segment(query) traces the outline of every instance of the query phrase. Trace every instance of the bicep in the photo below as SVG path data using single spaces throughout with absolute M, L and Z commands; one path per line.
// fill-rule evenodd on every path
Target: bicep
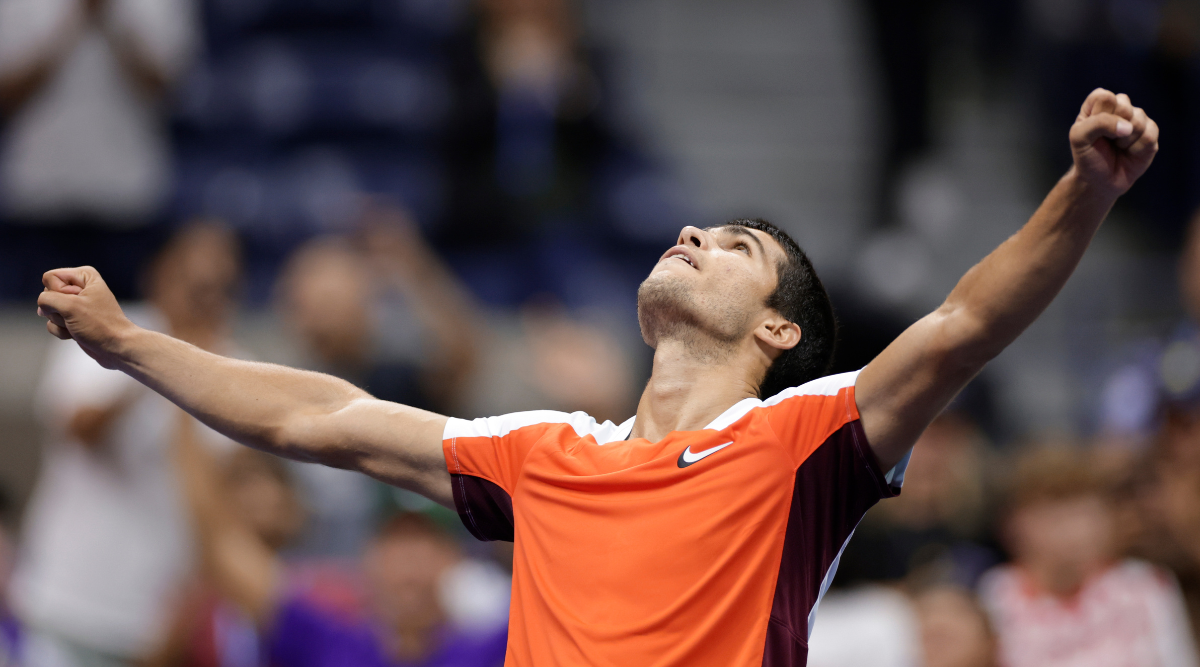
M 399 404 L 368 397 L 353 400 L 334 412 L 302 419 L 295 427 L 305 433 L 301 437 L 321 440 L 319 463 L 359 471 L 386 483 L 415 491 L 447 507 L 453 507 L 450 479 L 442 449 L 442 439 L 447 420 L 445 416 Z
M 913 324 L 862 370 L 855 383 L 855 398 L 864 432 L 883 469 L 887 470 L 899 462 L 933 420 L 981 369 L 984 363 L 966 352 L 960 341 L 974 337 L 973 324 L 962 311 L 942 307 Z

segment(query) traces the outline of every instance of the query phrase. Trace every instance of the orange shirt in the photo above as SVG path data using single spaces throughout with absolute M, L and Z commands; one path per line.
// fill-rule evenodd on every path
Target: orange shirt
M 587 665 L 622 667 L 804 665 L 812 616 L 836 568 L 837 559 L 864 512 L 882 497 L 898 494 L 904 463 L 885 476 L 865 440 L 854 399 L 855 372 L 823 378 L 765 400 L 747 399 L 735 404 L 703 430 L 672 433 L 657 442 L 628 438 L 634 422 L 598 424 L 586 414 L 534 411 L 471 421 L 451 419 L 446 426 L 443 447 L 459 513 L 468 530 L 479 539 L 515 541 L 512 602 L 507 667 Z

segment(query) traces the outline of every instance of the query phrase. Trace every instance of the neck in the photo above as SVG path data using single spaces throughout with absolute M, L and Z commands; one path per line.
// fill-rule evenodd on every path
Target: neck
M 1074 567 L 1034 561 L 1027 561 L 1020 564 L 1027 574 L 1037 585 L 1043 591 L 1059 598 L 1068 598 L 1076 595 L 1091 577 L 1105 568 L 1106 563 L 1102 562 L 1093 563 L 1082 567 Z
M 658 441 L 671 432 L 702 429 L 731 406 L 746 398 L 757 397 L 757 385 L 754 379 L 765 373 L 766 368 L 751 355 L 739 353 L 737 347 L 722 355 L 700 354 L 685 341 L 665 340 L 659 342 L 654 355 L 652 375 L 640 399 L 635 422 L 630 437 Z

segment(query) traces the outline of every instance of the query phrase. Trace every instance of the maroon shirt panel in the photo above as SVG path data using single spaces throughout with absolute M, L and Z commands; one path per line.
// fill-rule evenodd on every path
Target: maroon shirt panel
M 798 467 L 770 621 L 768 625 L 763 665 L 773 667 L 792 667 L 806 665 L 808 649 L 808 615 L 819 597 L 821 584 L 834 560 L 866 511 L 882 498 L 894 496 L 899 491 L 889 487 L 863 432 L 860 420 L 848 423 L 829 437 Z
M 457 512 L 464 525 L 475 538 L 482 541 L 514 541 L 514 516 L 511 496 L 500 486 L 488 480 L 471 475 L 451 474 L 454 500 Z

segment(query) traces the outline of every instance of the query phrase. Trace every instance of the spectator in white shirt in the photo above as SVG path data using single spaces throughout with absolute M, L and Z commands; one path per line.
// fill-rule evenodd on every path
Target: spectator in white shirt
M 114 228 L 138 226 L 153 217 L 167 196 L 172 172 L 161 104 L 168 86 L 189 63 L 198 43 L 196 9 L 191 0 L 0 0 L 0 104 L 9 116 L 0 146 L 0 200 L 8 217 L 34 224 L 86 223 Z
M 48 435 L 40 477 L 26 516 L 11 593 L 13 608 L 28 629 L 24 644 L 24 667 L 100 667 L 127 664 L 145 656 L 158 643 L 169 605 L 190 565 L 193 545 L 170 449 L 179 413 L 171 404 L 121 373 L 103 369 L 71 341 L 53 343 L 36 401 Z M 201 222 L 186 227 L 171 240 L 154 265 L 148 283 L 151 306 L 140 312 L 139 319 L 203 348 L 227 354 L 232 352 L 225 333 L 238 273 L 237 247 L 228 230 Z M 208 429 L 202 439 L 217 446 L 229 442 Z

